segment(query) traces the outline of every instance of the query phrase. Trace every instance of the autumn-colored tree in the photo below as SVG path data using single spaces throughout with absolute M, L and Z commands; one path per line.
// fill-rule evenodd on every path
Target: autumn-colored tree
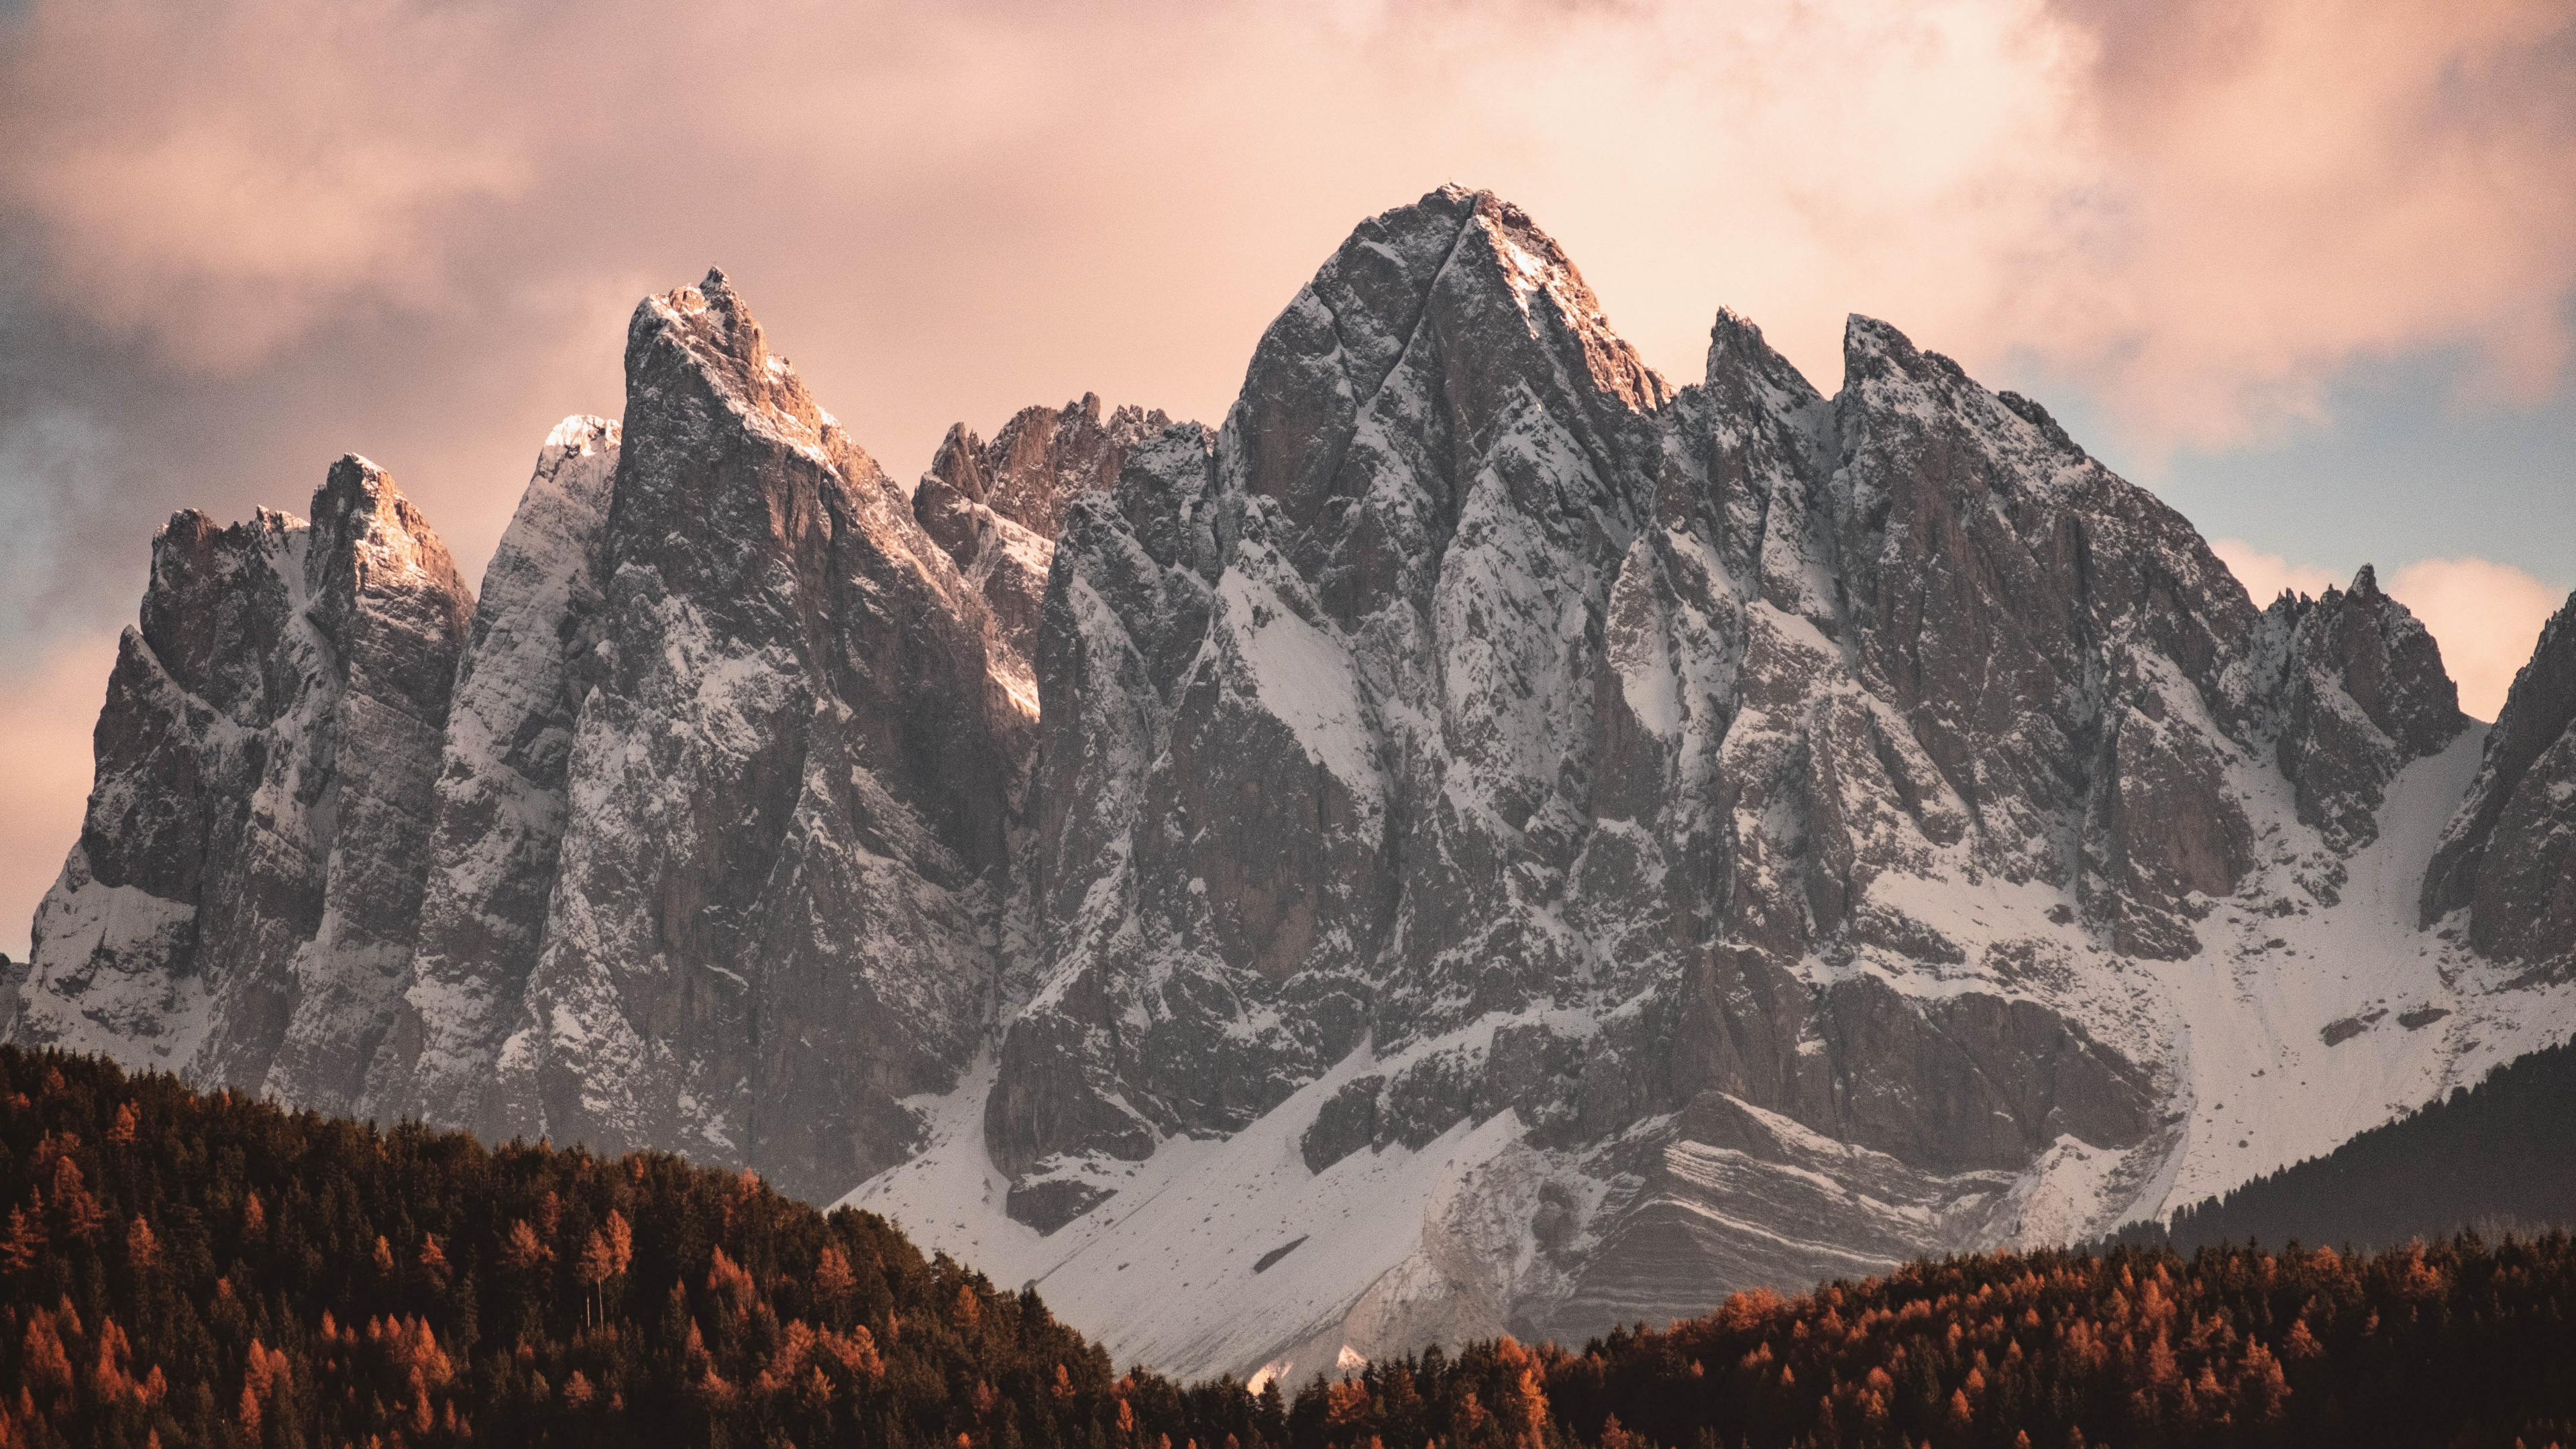
M 534 1273 L 552 1260 L 554 1253 L 525 1218 L 514 1220 L 509 1230 L 502 1251 L 502 1265 L 511 1272 L 523 1275 Z
M 0 1268 L 13 1276 L 25 1273 L 45 1257 L 46 1236 L 42 1226 L 42 1208 L 31 1214 L 25 1207 L 13 1207 L 10 1211 L 6 1235 L 0 1237 Z
M 74 1157 L 67 1153 L 54 1159 L 49 1197 L 52 1207 L 70 1238 L 83 1243 L 93 1242 L 104 1228 L 104 1209 L 87 1189 L 84 1175 Z
M 2576 1443 L 2576 1245 L 2557 1235 L 2492 1245 L 2465 1238 L 2365 1256 L 2319 1250 L 1986 1254 L 1926 1261 L 1801 1295 L 1741 1293 L 1698 1320 L 1609 1334 L 1579 1351 L 1499 1340 L 1388 1358 L 1331 1381 L 1175 1384 L 1142 1370 L 1123 1375 L 1028 1292 L 1004 1292 L 862 1212 L 815 1213 L 739 1173 L 709 1173 L 656 1153 L 603 1162 L 584 1152 L 327 1119 L 78 1057 L 0 1048 L 0 1202 L 10 1202 L 0 1255 L 0 1449 L 323 1446 L 880 1444 L 899 1449 L 1373 1449 L 1777 1449 L 1831 1445 L 2122 1447 Z M 75 1235 L 74 1187 L 101 1213 L 101 1231 Z
M 425 1233 L 423 1237 L 423 1245 L 417 1258 L 417 1262 L 424 1276 L 432 1285 L 443 1288 L 451 1276 L 450 1265 L 435 1233 Z

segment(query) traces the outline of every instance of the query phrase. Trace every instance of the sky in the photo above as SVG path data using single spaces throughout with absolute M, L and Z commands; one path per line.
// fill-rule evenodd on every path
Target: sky
M 1358 220 L 1452 180 L 1517 200 L 1567 247 L 1622 332 L 1674 381 L 1696 380 L 1714 311 L 1735 308 L 1830 392 L 1846 313 L 1879 316 L 1988 381 L 2039 397 L 2097 454 L 2190 516 L 2258 595 L 2345 581 L 2364 562 L 2436 632 L 2472 713 L 2487 715 L 2576 578 L 2576 4 L 2568 0 L 1732 0 L 1395 0 L 749 5 L 670 0 L 0 0 L 0 951 L 24 954 L 27 920 L 78 831 L 93 725 L 118 630 L 133 619 L 153 533 L 174 509 L 302 511 L 332 458 L 356 450 L 388 467 L 473 573 L 490 554 L 549 426 L 569 412 L 619 413 L 623 322 L 637 299 L 723 266 L 821 397 L 896 477 L 916 475 L 952 421 L 989 433 L 1020 406 L 1101 396 L 1218 420 L 1262 328 Z

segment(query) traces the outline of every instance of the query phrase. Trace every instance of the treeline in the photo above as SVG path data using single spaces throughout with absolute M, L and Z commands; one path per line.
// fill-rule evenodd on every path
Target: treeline
M 760 1184 L 654 1153 L 616 1159 L 517 1144 L 487 1150 L 468 1135 L 327 1119 L 226 1092 L 194 1093 L 165 1075 L 130 1077 L 97 1059 L 0 1049 L 0 1053 L 0 1449 L 28 1446 L 408 1446 L 477 1444 L 1027 1446 L 1135 1444 L 1140 1412 L 1178 1429 L 1184 1404 L 1253 1442 L 1261 1403 L 1233 1384 L 1185 1392 L 1118 1376 L 1103 1352 L 1051 1317 L 1035 1297 L 1003 1292 L 946 1258 L 927 1260 L 882 1218 L 844 1210 L 827 1217 Z
M 2380 1247 L 2477 1228 L 2491 1237 L 2508 1230 L 2528 1234 L 2551 1227 L 2576 1228 L 2576 1041 L 2498 1065 L 2484 1080 L 2399 1120 L 2360 1134 L 2324 1157 L 2309 1159 L 2175 1212 L 2168 1224 L 2135 1224 L 2123 1230 L 2118 1241 L 2182 1249 L 2225 1243 L 2303 1241 Z
M 2050 1446 L 2336 1445 L 2341 1446 L 2540 1445 L 2576 1443 L 2576 1338 L 2566 1315 L 2576 1300 L 2576 1244 L 2558 1234 L 2489 1246 L 2468 1238 L 2369 1256 L 2206 1248 L 2187 1261 L 2162 1250 L 1974 1256 L 1911 1264 L 1883 1279 L 1833 1285 L 1792 1301 L 1764 1293 L 1737 1295 L 1710 1317 L 1622 1336 L 1547 1366 L 1552 1413 L 1572 1438 L 1614 1449 L 1647 1444 Z
M 1343 1382 L 1255 1392 L 1228 1378 L 1188 1386 L 1112 1363 L 1029 1294 L 1004 1292 L 945 1257 L 925 1259 L 885 1220 L 844 1209 L 826 1216 L 739 1176 L 648 1153 L 622 1158 L 332 1120 L 75 1057 L 0 1052 L 0 1447 L 91 1446 L 799 1445 L 856 1444 L 932 1449 L 1725 1449 L 1754 1445 L 2067 1446 L 2576 1443 L 2576 1250 L 2562 1234 L 2490 1247 L 2470 1238 L 2368 1258 L 2212 1250 L 2185 1261 L 2161 1250 L 1955 1258 L 1796 1298 L 1740 1294 L 1702 1320 L 1612 1336 L 1579 1354 L 1500 1340 L 1378 1364 Z

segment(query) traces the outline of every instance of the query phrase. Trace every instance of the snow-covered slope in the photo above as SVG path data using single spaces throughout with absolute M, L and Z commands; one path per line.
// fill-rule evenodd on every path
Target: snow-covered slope
M 1489 195 L 1446 188 L 1363 224 L 1260 339 L 1238 402 L 1217 430 L 1084 403 L 1022 413 L 988 445 L 959 430 L 906 498 L 806 391 L 720 275 L 637 309 L 623 423 L 573 418 L 551 438 L 472 620 L 404 656 L 455 685 L 405 693 L 409 733 L 332 734 L 341 701 L 384 691 L 314 664 L 344 621 L 301 525 L 267 519 L 151 595 L 105 717 L 90 828 L 45 909 L 18 1038 L 75 1042 L 317 1102 L 751 1166 L 796 1192 L 870 1206 L 1007 1283 L 1027 1282 L 1116 1352 L 1174 1370 L 1287 1373 L 1496 1330 L 1564 1339 L 1927 1252 L 2086 1237 L 2312 1153 L 2576 1025 L 2576 625 L 2559 620 L 2492 731 L 2463 718 L 2431 637 L 2375 581 L 2257 607 L 2183 518 L 2093 461 L 2037 403 L 1987 389 L 1883 323 L 1852 319 L 1841 393 L 1823 397 L 1741 317 L 1718 315 L 1702 382 L 1674 389 L 1619 340 L 1571 263 L 1525 214 Z M 229 862 L 337 829 L 310 927 L 234 929 L 279 897 Z M 257 711 L 162 659 L 203 657 L 276 686 Z M 223 645 L 182 647 L 170 621 L 204 617 Z M 375 749 L 355 789 L 338 739 Z

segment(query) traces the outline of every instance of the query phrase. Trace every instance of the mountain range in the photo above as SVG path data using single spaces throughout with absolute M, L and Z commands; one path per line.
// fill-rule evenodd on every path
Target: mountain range
M 110 679 L 86 821 L 7 995 L 8 1040 L 92 1051 L 316 1108 L 745 1166 L 807 1200 L 864 1205 L 1007 1284 L 1028 1283 L 1125 1362 L 1275 1376 L 1501 1332 L 1578 1341 L 1613 1324 L 1702 1313 L 1733 1289 L 1865 1273 L 1922 1253 L 2091 1239 L 2319 1153 L 2576 1027 L 2576 601 L 2552 620 L 2492 726 L 2464 717 L 2433 638 L 2375 581 L 2257 604 L 2182 516 L 2091 458 L 2042 407 L 1856 316 L 1828 398 L 1731 312 L 1714 321 L 1703 382 L 1676 389 L 1617 337 L 1569 258 L 1523 212 L 1490 194 L 1445 188 L 1361 224 L 1259 339 L 1238 400 L 1217 428 L 1097 401 L 1023 411 L 989 443 L 960 427 L 911 488 L 891 477 L 814 398 L 723 275 L 643 301 L 627 332 L 625 416 L 560 424 L 476 593 L 390 475 L 354 454 L 332 466 L 306 517 L 172 518 Z

